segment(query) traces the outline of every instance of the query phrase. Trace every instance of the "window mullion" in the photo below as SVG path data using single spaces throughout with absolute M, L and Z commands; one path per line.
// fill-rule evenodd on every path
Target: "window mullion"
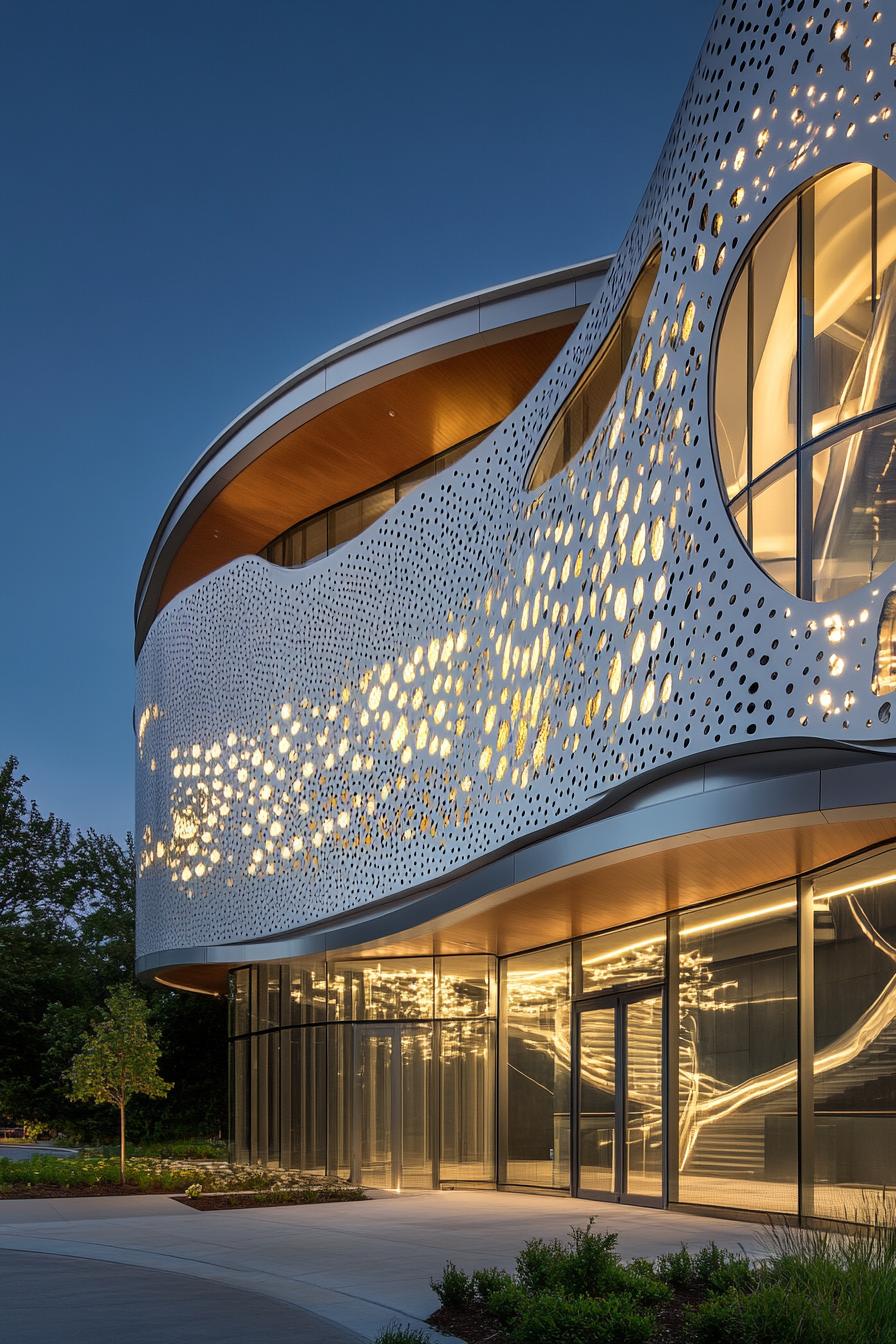
M 797 333 L 797 449 L 811 437 L 811 426 L 815 395 L 814 360 L 814 187 L 809 187 L 799 199 L 797 219 L 798 328 Z M 812 499 L 812 467 L 810 458 L 804 461 L 802 452 L 797 453 L 797 517 L 796 522 L 797 594 L 811 601 L 813 584 Z

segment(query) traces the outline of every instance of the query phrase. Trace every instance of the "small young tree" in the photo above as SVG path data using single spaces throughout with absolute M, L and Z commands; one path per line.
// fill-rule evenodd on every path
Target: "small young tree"
M 139 1093 L 154 1097 L 164 1097 L 173 1085 L 161 1079 L 157 1068 L 160 1051 L 158 1039 L 149 1026 L 147 1005 L 128 984 L 113 988 L 106 1000 L 104 1016 L 95 1023 L 91 1032 L 85 1037 L 83 1046 L 73 1060 L 70 1071 L 72 1100 L 117 1106 L 119 1114 L 121 1184 L 125 1184 L 125 1109 L 132 1096 Z

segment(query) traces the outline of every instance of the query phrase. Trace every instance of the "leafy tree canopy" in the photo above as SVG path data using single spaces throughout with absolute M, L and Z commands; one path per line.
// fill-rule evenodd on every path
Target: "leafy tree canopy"
M 111 1104 L 118 1110 L 120 1129 L 120 1174 L 123 1185 L 125 1181 L 125 1129 L 126 1107 L 136 1093 L 158 1098 L 166 1096 L 172 1084 L 163 1080 L 158 1071 L 159 1043 L 149 1024 L 147 1004 L 128 984 L 121 984 L 111 990 L 105 1002 L 105 1013 L 94 1024 L 81 1049 L 74 1057 L 70 1071 L 72 1100 Z
M 92 829 L 72 835 L 69 826 L 25 798 L 27 779 L 14 756 L 0 762 L 0 1123 L 39 1123 L 76 1141 L 104 1142 L 113 1136 L 112 1115 L 103 1108 L 71 1099 L 67 1072 L 84 1033 L 115 986 L 127 986 L 146 1009 L 149 1033 L 161 1052 L 158 1063 L 162 1076 L 175 1084 L 169 1097 L 137 1093 L 129 1113 L 131 1132 L 144 1139 L 217 1136 L 224 1130 L 226 1111 L 226 1010 L 223 1001 L 138 985 L 134 979 L 135 868 L 131 835 L 122 842 Z

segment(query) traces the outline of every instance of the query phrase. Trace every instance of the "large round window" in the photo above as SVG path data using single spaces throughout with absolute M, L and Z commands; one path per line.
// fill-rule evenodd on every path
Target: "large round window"
M 715 361 L 715 426 L 719 466 L 729 510 L 757 562 L 786 590 L 817 601 L 834 600 L 877 577 L 896 557 L 896 185 L 891 178 L 867 165 L 855 164 L 835 169 L 811 183 L 785 205 L 749 251 L 737 277 L 722 318 Z

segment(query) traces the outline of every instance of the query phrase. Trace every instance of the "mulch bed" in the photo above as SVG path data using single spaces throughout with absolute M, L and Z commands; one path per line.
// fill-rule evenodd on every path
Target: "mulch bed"
M 206 1194 L 193 1197 L 177 1195 L 172 1197 L 176 1201 L 201 1212 L 235 1209 L 243 1209 L 348 1202 L 356 1202 L 367 1198 L 363 1193 L 354 1189 L 340 1189 L 322 1191 L 312 1190 L 245 1192 Z
M 497 1324 L 494 1318 L 481 1309 L 459 1310 L 440 1307 L 427 1319 L 427 1323 L 446 1334 L 453 1335 L 469 1344 L 503 1344 L 507 1337 Z
M 170 1190 L 163 1187 L 144 1187 L 131 1184 L 109 1183 L 103 1183 L 80 1186 L 60 1186 L 52 1184 L 37 1184 L 5 1185 L 0 1188 L 0 1199 L 87 1197 L 170 1193 Z
M 507 1344 L 509 1337 L 501 1328 L 497 1321 L 482 1307 L 477 1304 L 468 1309 L 451 1309 L 440 1307 L 427 1318 L 427 1323 L 446 1334 L 453 1335 L 469 1344 Z M 656 1329 L 652 1338 L 656 1344 L 666 1344 L 679 1338 L 687 1308 L 698 1304 L 702 1299 L 700 1294 L 677 1292 L 669 1302 L 660 1306 L 656 1313 Z

